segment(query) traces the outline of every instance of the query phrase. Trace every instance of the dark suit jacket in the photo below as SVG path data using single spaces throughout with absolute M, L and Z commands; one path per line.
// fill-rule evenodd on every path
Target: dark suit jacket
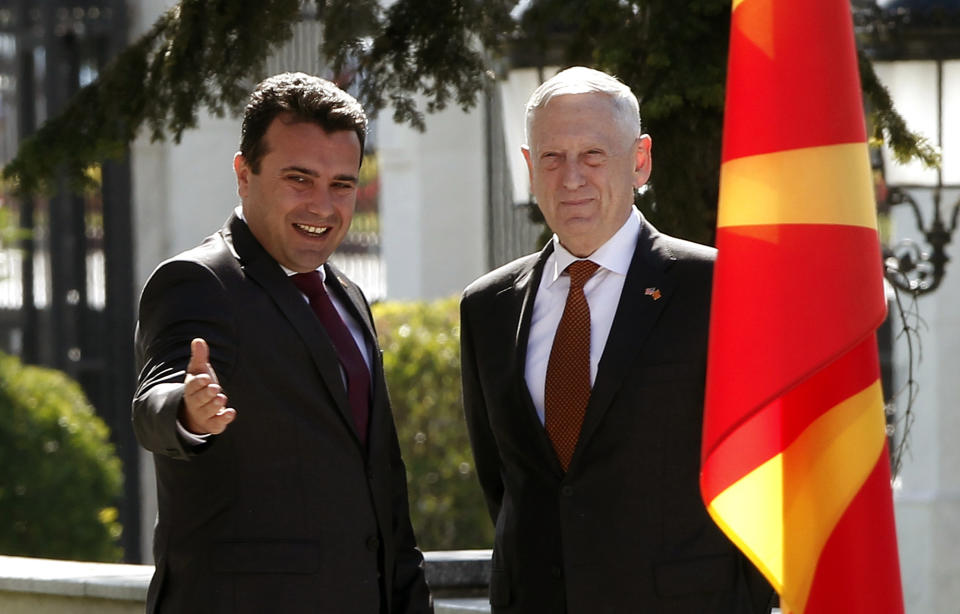
M 154 453 L 160 510 L 155 535 L 156 570 L 148 595 L 147 612 L 298 613 L 378 613 L 384 596 L 384 612 L 407 613 L 430 611 L 421 553 L 417 550 L 409 518 L 405 476 L 370 311 L 360 290 L 329 264 L 326 272 L 342 285 L 340 297 L 365 327 L 371 352 L 373 387 L 367 452 L 356 434 L 334 347 L 307 302 L 242 221 L 233 215 L 221 230 L 195 248 L 159 265 L 142 292 L 136 340 L 140 376 L 133 404 L 133 424 L 140 443 Z M 211 362 L 237 416 L 224 433 L 197 448 L 185 446 L 174 429 L 193 337 L 205 337 L 211 349 Z
M 496 529 L 490 599 L 495 613 L 587 614 L 648 612 L 658 614 L 756 613 L 769 611 L 771 588 L 710 520 L 699 494 L 698 479 L 713 249 L 661 235 L 645 221 L 592 389 L 579 441 L 567 473 L 563 472 L 531 400 L 524 375 L 531 312 L 545 261 L 553 246 L 487 274 L 466 289 L 461 304 L 462 372 L 465 410 L 478 473 Z M 646 288 L 660 289 L 660 299 L 645 293 Z

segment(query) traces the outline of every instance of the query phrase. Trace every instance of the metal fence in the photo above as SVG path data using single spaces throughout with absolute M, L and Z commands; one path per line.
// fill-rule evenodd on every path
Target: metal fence
M 133 320 L 132 242 L 130 212 L 129 170 L 125 161 L 105 163 L 98 168 L 101 188 L 78 196 L 58 184 L 50 197 L 17 199 L 4 192 L 0 208 L 5 226 L 20 231 L 0 247 L 0 349 L 20 355 L 25 362 L 58 368 L 79 382 L 98 413 L 110 427 L 113 441 L 124 464 L 125 489 L 120 511 L 124 534 L 122 542 L 129 560 L 139 560 L 139 486 L 138 449 L 129 425 L 129 406 L 134 379 L 132 338 Z M 88 0 L 81 4 L 62 0 L 0 0 L 0 163 L 7 163 L 15 154 L 20 142 L 34 132 L 46 119 L 61 110 L 73 94 L 96 77 L 99 70 L 126 45 L 126 3 L 122 0 Z

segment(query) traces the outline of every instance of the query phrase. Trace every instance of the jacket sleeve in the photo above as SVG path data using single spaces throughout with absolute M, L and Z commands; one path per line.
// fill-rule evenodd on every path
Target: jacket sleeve
M 165 262 L 150 277 L 141 296 L 136 334 L 138 382 L 132 405 L 133 427 L 139 442 L 146 450 L 180 459 L 187 459 L 201 452 L 214 442 L 214 436 L 201 446 L 186 445 L 177 433 L 176 422 L 183 395 L 183 385 L 190 354 L 190 341 L 198 337 L 205 339 L 210 347 L 212 365 L 229 400 L 229 381 L 236 355 L 236 329 L 232 308 L 221 283 L 209 268 L 194 262 L 179 260 Z
M 486 404 L 478 371 L 473 335 L 469 314 L 469 299 L 465 296 L 461 302 L 461 373 L 463 401 L 466 423 L 473 453 L 477 473 L 492 521 L 496 524 L 503 498 L 502 465 L 496 441 L 489 422 Z

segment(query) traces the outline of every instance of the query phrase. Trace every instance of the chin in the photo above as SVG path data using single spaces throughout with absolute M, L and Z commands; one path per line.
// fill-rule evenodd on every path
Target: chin
M 572 239 L 581 241 L 589 239 L 591 235 L 596 234 L 596 226 L 589 220 L 578 219 L 567 221 L 563 226 L 564 234 Z

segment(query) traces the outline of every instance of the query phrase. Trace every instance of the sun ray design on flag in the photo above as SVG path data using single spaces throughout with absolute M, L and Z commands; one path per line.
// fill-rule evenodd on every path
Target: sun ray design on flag
M 780 595 L 784 612 L 795 614 L 903 613 L 903 608 L 875 331 L 886 315 L 876 217 L 849 2 L 845 0 L 733 0 L 717 237 L 718 254 L 712 303 L 701 490 L 711 517 L 768 578 Z

